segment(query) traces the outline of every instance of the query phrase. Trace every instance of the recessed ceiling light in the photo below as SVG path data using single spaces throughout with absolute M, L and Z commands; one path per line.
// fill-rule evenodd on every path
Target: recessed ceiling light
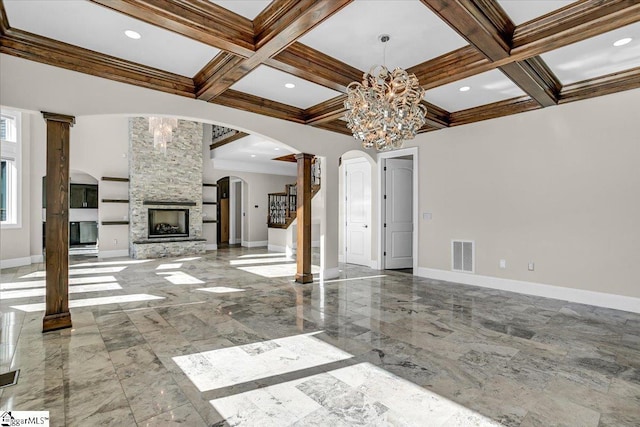
M 275 147 L 274 149 L 275 151 L 279 151 L 281 149 L 279 147 Z
M 138 32 L 131 30 L 127 30 L 124 32 L 126 36 L 132 39 L 136 39 L 136 40 L 141 38 L 141 36 Z
M 625 45 L 631 42 L 632 40 L 632 38 L 625 38 L 617 40 L 613 44 L 613 46 L 617 47 Z
M 257 156 L 255 154 L 251 154 L 251 157 L 254 158 Z
M 469 91 L 471 88 L 468 86 L 464 86 L 459 88 L 459 91 L 464 92 Z
M 286 83 L 284 86 L 289 89 L 295 88 L 295 84 L 291 83 Z

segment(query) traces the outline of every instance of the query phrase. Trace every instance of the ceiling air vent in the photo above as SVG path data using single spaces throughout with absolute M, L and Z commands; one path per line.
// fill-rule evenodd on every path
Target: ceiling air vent
M 465 240 L 452 240 L 451 250 L 452 252 L 452 270 L 460 272 L 474 273 L 475 266 L 474 251 L 474 242 Z

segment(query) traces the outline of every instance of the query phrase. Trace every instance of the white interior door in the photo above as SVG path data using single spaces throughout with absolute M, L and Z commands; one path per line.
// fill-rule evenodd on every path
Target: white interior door
M 346 245 L 345 254 L 345 262 L 349 263 L 369 266 L 371 257 L 371 172 L 369 163 L 365 159 L 361 161 L 345 162 L 345 210 L 346 224 L 345 241 Z
M 384 233 L 385 239 L 384 268 L 391 269 L 413 268 L 413 160 L 399 159 L 386 159 L 384 174 L 385 188 L 385 221 Z

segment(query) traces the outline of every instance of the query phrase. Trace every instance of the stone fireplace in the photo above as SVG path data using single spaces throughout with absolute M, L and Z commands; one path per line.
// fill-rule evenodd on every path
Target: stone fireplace
M 130 255 L 136 259 L 141 259 L 201 254 L 205 252 L 206 241 L 202 236 L 202 146 L 203 124 L 182 120 L 178 120 L 178 126 L 173 132 L 173 140 L 167 144 L 166 152 L 154 149 L 152 135 L 149 131 L 148 118 L 130 118 L 130 205 L 130 237 Z

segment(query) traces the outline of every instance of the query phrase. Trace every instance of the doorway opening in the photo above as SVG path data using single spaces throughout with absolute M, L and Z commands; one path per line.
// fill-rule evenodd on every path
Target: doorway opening
M 244 207 L 244 197 L 246 190 L 243 185 L 244 181 L 239 178 L 231 176 L 221 178 L 217 182 L 217 248 L 233 246 L 241 246 L 244 239 L 245 212 Z
M 380 215 L 381 221 L 379 232 L 381 269 L 391 269 L 414 274 L 417 268 L 417 194 L 418 190 L 417 169 L 417 147 L 379 154 L 380 187 Z

